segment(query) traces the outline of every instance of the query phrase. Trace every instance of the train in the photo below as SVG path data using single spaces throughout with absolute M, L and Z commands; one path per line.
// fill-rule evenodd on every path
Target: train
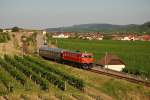
M 77 68 L 78 67 L 85 69 L 90 69 L 93 65 L 94 57 L 93 59 L 93 54 L 91 53 L 87 53 L 77 52 L 69 50 L 58 48 L 41 47 L 40 47 L 39 50 L 39 56 L 43 57 L 44 58 L 54 60 L 54 61 L 66 64 L 70 64 L 74 66 L 74 64 Z

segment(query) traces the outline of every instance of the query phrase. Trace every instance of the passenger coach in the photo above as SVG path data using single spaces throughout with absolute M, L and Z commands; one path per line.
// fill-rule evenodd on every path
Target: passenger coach
M 63 49 L 55 48 L 41 47 L 39 50 L 39 55 L 44 58 L 48 58 L 56 61 L 60 61 L 61 59 L 61 53 Z

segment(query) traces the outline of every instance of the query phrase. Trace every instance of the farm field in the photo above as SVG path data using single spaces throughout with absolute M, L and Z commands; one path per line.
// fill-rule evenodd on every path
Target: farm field
M 149 68 L 150 62 L 150 42 L 136 41 L 116 41 L 106 40 L 98 41 L 94 40 L 90 41 L 88 40 L 70 39 L 57 39 L 57 44 L 59 48 L 62 48 L 72 50 L 79 50 L 83 52 L 87 52 L 92 53 L 94 54 L 95 62 L 105 55 L 106 51 L 108 53 L 112 53 L 118 55 L 125 63 L 127 67 L 131 72 L 135 71 L 135 70 L 145 74 L 146 72 L 146 76 L 150 77 L 150 66 Z M 53 42 L 55 42 L 55 39 L 49 39 Z
M 150 89 L 145 87 L 141 85 L 137 85 L 123 80 L 120 80 L 109 77 L 102 75 L 86 71 L 81 69 L 75 68 L 65 65 L 59 64 L 39 58 L 40 57 L 26 56 L 16 56 L 12 57 L 12 56 L 5 55 L 4 58 L 0 59 L 0 96 L 2 99 L 5 98 L 13 100 L 28 99 L 36 100 L 39 99 L 48 99 L 57 100 L 61 99 L 70 100 L 91 100 L 95 99 L 110 100 L 122 100 L 133 99 L 137 100 L 139 99 L 148 100 L 150 95 Z M 63 83 L 65 80 L 65 84 Z

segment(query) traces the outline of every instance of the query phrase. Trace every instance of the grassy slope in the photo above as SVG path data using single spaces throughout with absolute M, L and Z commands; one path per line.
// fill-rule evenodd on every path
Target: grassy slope
M 67 66 L 55 64 L 48 62 L 51 64 L 61 69 L 61 70 L 65 70 L 70 73 L 75 75 L 81 78 L 85 81 L 87 85 L 86 88 L 85 93 L 74 88 L 70 86 L 69 87 L 65 92 L 62 91 L 52 85 L 50 86 L 50 90 L 45 92 L 46 91 L 43 91 L 39 90 L 37 85 L 33 84 L 33 87 L 37 87 L 37 89 L 34 89 L 29 91 L 25 91 L 23 87 L 21 91 L 13 91 L 15 92 L 9 94 L 8 97 L 13 100 L 20 100 L 20 96 L 22 98 L 27 98 L 36 100 L 38 98 L 51 98 L 52 100 L 57 99 L 62 99 L 62 98 L 70 100 L 70 99 L 74 100 L 75 99 L 91 100 L 93 98 L 103 98 L 104 100 L 113 99 L 130 99 L 132 98 L 136 100 L 140 99 L 145 100 L 150 96 L 150 89 L 145 87 L 133 84 L 125 81 L 114 79 L 110 77 L 104 76 L 81 70 Z M 105 52 L 106 51 L 110 51 L 117 52 L 118 55 L 123 59 L 129 59 L 130 60 L 125 61 L 128 65 L 131 65 L 128 67 L 133 67 L 134 63 L 128 58 L 128 54 L 133 61 L 134 58 L 136 60 L 135 63 L 141 63 L 143 64 L 140 64 L 145 66 L 140 68 L 146 69 L 145 65 L 148 65 L 149 65 L 149 58 L 150 60 L 149 53 L 149 42 L 124 42 L 124 45 L 122 45 L 122 42 L 114 41 L 95 41 L 75 40 L 64 40 L 64 39 L 58 41 L 59 45 L 59 47 L 76 49 L 80 49 L 84 51 L 92 52 L 95 54 L 99 54 L 94 57 L 97 59 L 102 56 Z M 130 54 L 134 54 L 133 55 L 137 54 L 139 56 L 143 55 L 143 57 L 144 61 L 140 59 L 141 57 L 137 61 L 138 57 L 135 57 L 132 59 L 132 55 L 131 57 Z M 4 87 L 3 86 L 3 85 L 0 81 L 0 86 Z M 136 53 L 134 51 L 134 46 L 136 49 Z M 118 46 L 122 48 L 123 49 L 118 49 Z M 128 53 L 125 56 L 124 52 Z M 144 59 L 145 57 L 148 59 Z
M 90 100 L 93 98 L 87 94 L 86 94 L 82 91 L 80 91 L 71 86 L 67 84 L 67 90 L 65 91 L 63 91 L 59 89 L 55 86 L 52 84 L 50 84 L 49 88 L 51 88 L 47 91 L 43 91 L 39 89 L 38 85 L 36 85 L 33 81 L 29 80 L 28 79 L 28 83 L 27 83 L 29 87 L 27 87 L 26 83 L 24 88 L 23 86 L 22 86 L 19 81 L 15 80 L 11 75 L 0 66 L 0 70 L 1 76 L 9 78 L 10 81 L 8 82 L 12 82 L 13 88 L 14 86 L 13 92 L 12 92 L 5 96 L 9 99 L 16 100 L 22 98 L 33 99 L 37 99 L 41 98 L 42 99 L 46 98 L 59 99 L 71 100 L 78 99 Z M 0 91 L 0 96 L 2 95 L 3 97 L 3 91 L 6 91 L 6 89 L 2 82 L 0 80 L 0 89 L 1 87 L 2 91 Z M 18 86 L 19 88 L 19 89 L 18 91 Z M 18 85 L 16 84 L 19 84 L 19 86 Z
M 141 70 L 145 71 L 150 72 L 150 66 L 149 68 L 150 62 L 150 42 L 134 41 L 135 42 L 129 41 L 105 41 L 107 40 L 99 41 L 80 40 L 72 39 L 58 39 L 58 47 L 72 50 L 76 50 L 78 49 L 84 52 L 85 51 L 89 52 L 94 54 L 94 58 L 97 60 L 104 56 L 106 52 L 111 53 L 117 54 L 122 60 L 126 63 L 127 67 L 135 67 L 140 69 Z
M 86 86 L 86 93 L 90 93 L 92 92 L 95 97 L 114 99 L 123 100 L 123 99 L 125 100 L 129 99 L 142 100 L 140 99 L 147 100 L 149 98 L 150 94 L 150 88 L 142 87 L 144 86 L 135 84 L 122 80 L 115 79 L 110 77 L 94 73 L 86 71 L 81 69 L 75 68 L 65 65 L 56 64 L 52 62 L 48 62 L 55 67 L 57 66 L 59 69 L 64 70 L 79 77 L 85 81 L 87 85 Z M 110 96 L 112 97 L 109 97 Z
M 102 75 L 86 71 L 81 69 L 75 68 L 65 65 L 57 64 L 53 62 L 49 61 L 48 62 L 50 65 L 50 67 L 57 67 L 57 68 L 67 72 L 70 74 L 74 75 L 81 78 L 82 79 L 86 82 L 86 85 L 85 92 L 80 91 L 76 89 L 69 85 L 67 85 L 67 89 L 66 91 L 62 91 L 51 84 L 50 87 L 51 88 L 47 91 L 43 91 L 38 89 L 37 85 L 33 84 L 34 85 L 36 85 L 33 87 L 37 87 L 37 89 L 29 90 L 24 90 L 24 88 L 23 87 L 21 91 L 15 91 L 6 96 L 11 100 L 18 100 L 21 98 L 23 98 L 35 100 L 40 98 L 45 99 L 43 98 L 48 98 L 53 100 L 62 99 L 62 98 L 66 100 L 74 100 L 78 99 L 83 100 L 90 100 L 98 98 L 105 100 L 113 100 L 111 99 L 117 100 L 115 99 L 122 100 L 128 100 L 126 99 L 138 100 L 142 99 L 144 100 L 148 100 L 148 99 L 150 95 L 150 88 L 146 88 L 140 85 L 133 84 L 126 81 L 116 79 Z M 8 74 L 7 72 L 4 74 Z M 2 86 L 1 83 L 0 85 Z

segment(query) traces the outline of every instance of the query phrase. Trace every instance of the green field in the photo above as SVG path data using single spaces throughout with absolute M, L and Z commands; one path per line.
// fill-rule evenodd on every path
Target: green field
M 94 55 L 95 61 L 99 60 L 100 58 L 104 56 L 106 52 L 115 54 L 119 56 L 125 63 L 128 69 L 130 69 L 130 71 L 137 70 L 141 72 L 141 73 L 145 73 L 149 75 L 148 76 L 150 75 L 150 42 L 136 41 L 112 41 L 108 40 L 98 41 L 94 40 L 90 41 L 88 40 L 70 39 L 57 39 L 57 43 L 58 47 L 66 49 L 75 50 L 79 50 L 83 52 L 87 52 L 95 54 Z M 50 39 L 52 43 L 53 41 L 54 43 L 55 39 Z

